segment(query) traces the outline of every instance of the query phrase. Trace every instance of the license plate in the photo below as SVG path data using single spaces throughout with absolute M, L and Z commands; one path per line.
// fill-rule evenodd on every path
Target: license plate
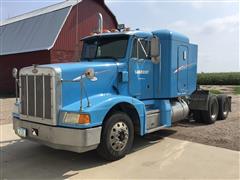
M 17 130 L 17 134 L 22 137 L 26 137 L 27 131 L 25 128 L 18 128 Z

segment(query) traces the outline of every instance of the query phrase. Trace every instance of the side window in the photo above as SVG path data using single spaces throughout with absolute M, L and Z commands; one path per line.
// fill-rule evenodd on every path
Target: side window
M 132 53 L 132 58 L 145 59 L 150 59 L 150 44 L 151 44 L 149 40 L 141 39 L 134 39 Z

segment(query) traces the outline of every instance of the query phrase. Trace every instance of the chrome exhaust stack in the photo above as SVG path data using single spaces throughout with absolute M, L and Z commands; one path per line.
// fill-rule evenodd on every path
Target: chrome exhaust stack
M 101 13 L 98 13 L 98 33 L 103 33 L 103 17 Z

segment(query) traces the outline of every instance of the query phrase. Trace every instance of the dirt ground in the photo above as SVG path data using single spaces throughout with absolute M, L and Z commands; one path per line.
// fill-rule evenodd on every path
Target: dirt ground
M 222 120 L 210 125 L 201 124 L 193 121 L 186 121 L 186 120 L 179 122 L 172 127 L 171 130 L 176 132 L 170 133 L 169 137 L 200 143 L 220 147 L 240 151 L 240 95 L 233 95 L 233 86 L 201 86 L 201 88 L 206 89 L 216 89 L 228 95 L 232 96 L 232 111 L 226 120 Z
M 204 86 L 201 88 L 207 89 L 211 88 L 220 90 L 220 91 L 232 96 L 232 111 L 229 116 L 226 120 L 218 121 L 214 124 L 208 125 L 197 123 L 193 121 L 182 121 L 175 124 L 172 128 L 166 129 L 148 135 L 144 137 L 151 140 L 158 139 L 164 137 L 170 137 L 178 139 L 190 141 L 204 144 L 240 151 L 240 95 L 233 95 L 233 86 Z M 11 113 L 13 109 L 13 105 L 16 98 L 0 98 L 0 124 L 6 124 L 11 123 Z

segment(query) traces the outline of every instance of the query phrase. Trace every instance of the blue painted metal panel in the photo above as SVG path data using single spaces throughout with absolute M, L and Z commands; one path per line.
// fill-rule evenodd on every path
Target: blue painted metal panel
M 90 96 L 102 93 L 115 93 L 115 92 L 112 86 L 115 82 L 117 78 L 117 66 L 116 62 L 78 62 L 80 63 L 75 63 L 55 64 L 47 65 L 45 66 L 56 67 L 61 68 L 62 72 L 62 79 L 65 80 L 72 80 L 77 77 L 81 75 L 89 68 L 93 68 L 96 73 L 96 78 L 97 76 L 98 80 L 94 82 L 87 79 L 84 79 L 84 84 L 87 91 L 88 96 Z M 80 100 L 80 83 L 78 82 L 63 82 L 62 85 L 62 106 L 65 106 L 73 103 Z M 86 93 L 83 93 L 83 97 L 86 97 Z
M 114 94 L 107 93 L 105 94 L 99 94 L 89 97 L 90 103 L 91 101 L 91 106 L 87 108 L 87 100 L 85 97 L 83 100 L 83 112 L 89 114 L 91 118 L 91 124 L 84 125 L 76 124 L 66 124 L 60 121 L 59 124 L 61 126 L 71 127 L 80 128 L 85 128 L 97 126 L 102 125 L 102 123 L 106 115 L 112 107 L 119 103 L 125 102 L 130 104 L 134 106 L 137 111 L 139 115 L 141 128 L 140 132 L 142 136 L 145 132 L 144 133 L 145 121 L 145 107 L 144 103 L 136 99 L 129 96 L 114 95 Z M 69 112 L 80 113 L 80 100 L 62 108 L 61 111 L 65 112 Z
M 121 74 L 122 78 L 122 82 L 128 82 L 128 71 L 122 71 Z
M 137 38 L 148 40 L 153 36 L 152 33 L 142 32 L 135 31 L 137 32 L 135 33 L 134 33 L 133 37 L 130 38 L 129 46 L 128 59 L 127 61 L 129 65 L 129 70 L 128 68 L 129 74 L 129 95 L 135 97 L 139 99 L 149 99 L 153 98 L 154 80 L 153 76 L 154 74 L 153 68 L 154 64 L 153 64 L 150 59 L 142 59 L 132 58 L 133 41 Z
M 161 45 L 161 63 L 158 64 L 159 68 L 158 72 L 160 77 L 158 83 L 156 77 L 154 81 L 156 88 L 155 87 L 154 98 L 173 98 L 177 97 L 190 95 L 196 88 L 196 83 L 195 79 L 196 75 L 189 77 L 189 75 L 197 74 L 196 68 L 197 58 L 197 51 L 195 50 L 196 46 L 189 45 L 189 39 L 185 36 L 178 33 L 173 32 L 165 30 L 157 31 L 153 32 L 153 34 L 159 37 Z M 186 60 L 183 59 L 184 51 L 186 51 Z
M 153 32 L 153 34 L 157 34 L 158 37 L 162 40 L 180 41 L 182 42 L 189 43 L 189 38 L 186 36 L 177 32 L 172 31 L 168 30 L 164 29 L 166 30 L 158 30 Z
M 186 68 L 188 64 L 188 57 L 187 59 L 188 53 L 188 47 L 186 46 L 178 46 L 178 66 L 177 64 L 178 69 L 173 73 L 177 73 L 177 81 L 178 85 L 177 86 L 178 92 L 183 93 L 187 93 L 188 85 L 188 69 Z
M 87 79 L 84 80 L 84 85 L 90 100 L 91 106 L 87 108 L 87 101 L 86 94 L 83 94 L 83 112 L 90 114 L 91 119 L 91 123 L 87 125 L 69 124 L 65 124 L 60 121 L 60 125 L 69 127 L 84 128 L 101 125 L 108 111 L 115 105 L 122 102 L 129 103 L 135 107 L 140 117 L 141 135 L 146 134 L 146 107 L 160 109 L 160 124 L 168 127 L 171 126 L 171 105 L 169 99 L 189 95 L 196 89 L 196 78 L 197 46 L 190 44 L 187 37 L 178 33 L 163 30 L 153 32 L 160 38 L 161 46 L 161 60 L 159 64 L 154 64 L 149 60 L 138 60 L 131 58 L 132 40 L 136 37 L 152 37 L 151 33 L 136 32 L 131 35 L 128 46 L 126 57 L 117 61 L 109 59 L 94 60 L 91 62 L 87 62 L 47 65 L 45 66 L 57 67 L 61 68 L 63 80 L 71 80 L 84 73 L 86 69 L 91 68 L 95 70 L 98 80 L 94 82 Z M 62 87 L 62 95 L 63 101 L 61 107 L 61 111 L 73 112 L 80 113 L 80 84 L 75 82 L 63 82 Z
M 198 46 L 193 44 L 190 44 L 189 47 L 189 51 L 188 68 L 188 94 L 192 94 L 196 89 L 197 81 L 197 60 L 198 50 Z
M 135 70 L 139 69 L 138 63 L 136 59 L 130 59 L 129 62 L 129 94 L 134 97 L 140 97 L 141 93 L 141 80 L 139 80 L 139 77 L 135 74 Z
M 131 95 L 138 98 L 139 99 L 148 99 L 153 98 L 153 87 L 154 89 L 153 82 L 153 63 L 148 59 L 141 59 L 141 60 L 134 58 L 133 58 L 129 60 L 129 75 L 130 73 L 129 82 L 129 91 L 130 95 Z
M 171 114 L 172 112 L 171 105 L 169 100 L 160 100 L 159 104 L 160 112 L 160 119 L 161 125 L 163 125 L 167 127 L 170 127 L 171 125 Z

